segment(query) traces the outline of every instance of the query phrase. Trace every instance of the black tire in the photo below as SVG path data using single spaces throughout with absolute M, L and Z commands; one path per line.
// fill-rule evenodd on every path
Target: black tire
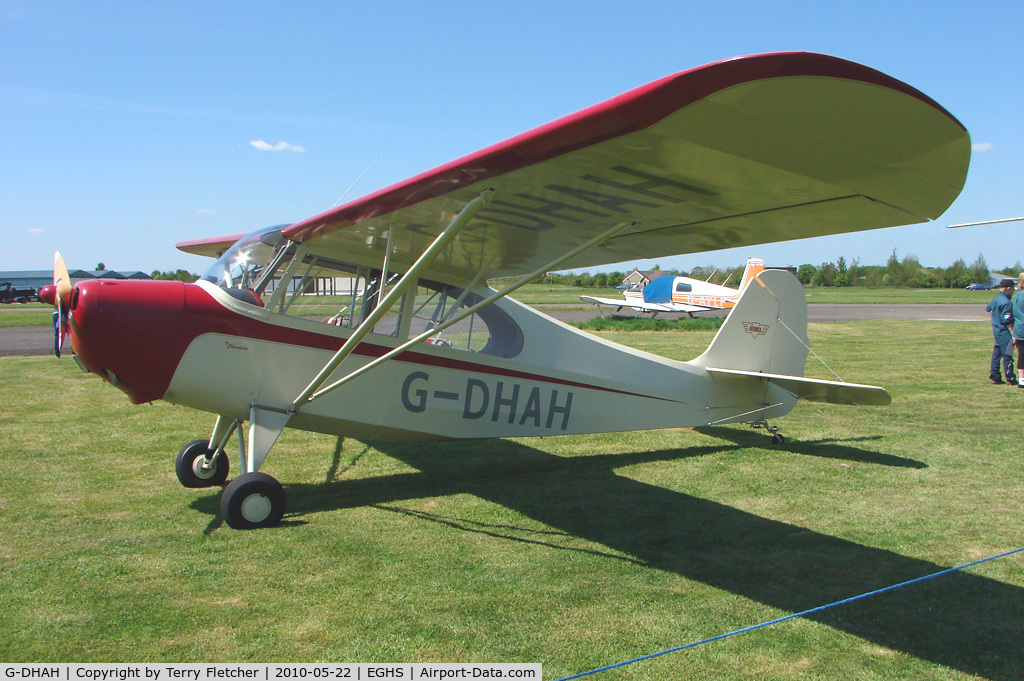
M 229 464 L 228 457 L 223 453 L 219 456 L 213 469 L 204 472 L 200 465 L 201 461 L 212 455 L 208 447 L 208 440 L 194 440 L 181 449 L 177 457 L 175 467 L 175 471 L 180 482 L 185 488 L 203 488 L 223 485 L 229 475 Z
M 221 500 L 221 512 L 228 525 L 235 529 L 253 529 L 271 527 L 277 525 L 283 517 L 286 507 L 286 495 L 280 483 L 271 476 L 257 472 L 243 474 L 230 482 L 224 490 Z
M 771 436 L 771 443 L 774 445 L 783 445 L 785 442 L 784 437 L 780 434 L 776 433 Z

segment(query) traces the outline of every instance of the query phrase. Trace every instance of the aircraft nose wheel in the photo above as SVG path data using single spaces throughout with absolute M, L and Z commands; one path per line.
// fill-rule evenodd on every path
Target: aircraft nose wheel
M 179 453 L 176 460 L 175 469 L 178 479 L 183 486 L 189 488 L 201 488 L 219 486 L 223 484 L 228 477 L 229 469 L 228 457 L 222 454 L 211 461 L 214 454 L 208 447 L 208 440 L 197 440 L 185 445 Z
M 254 529 L 274 526 L 279 523 L 284 514 L 286 506 L 285 492 L 279 482 L 271 476 L 257 472 L 243 474 L 230 482 L 224 490 L 221 501 L 221 512 L 228 525 L 235 529 Z

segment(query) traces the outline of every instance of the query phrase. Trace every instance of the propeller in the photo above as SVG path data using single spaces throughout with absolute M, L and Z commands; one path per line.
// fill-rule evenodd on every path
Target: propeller
M 56 357 L 60 357 L 63 343 L 68 327 L 68 317 L 73 289 L 68 271 L 60 252 L 55 252 L 53 285 L 43 287 L 39 295 L 41 301 L 54 305 L 53 320 L 55 336 L 54 341 L 54 352 Z
M 54 277 L 54 284 L 57 289 L 57 295 L 66 309 L 69 306 L 72 292 L 72 286 L 70 277 L 66 265 L 61 255 L 58 250 L 55 254 Z

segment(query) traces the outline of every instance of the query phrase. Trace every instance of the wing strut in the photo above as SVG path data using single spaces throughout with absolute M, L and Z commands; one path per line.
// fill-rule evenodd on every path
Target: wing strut
M 542 274 L 557 268 L 560 264 L 601 243 L 636 222 L 620 222 L 611 228 L 523 277 L 491 296 L 468 308 L 459 314 L 407 341 L 382 356 L 355 370 L 331 384 L 319 390 L 307 388 L 291 407 L 296 410 L 304 404 L 312 401 L 350 381 L 403 352 L 410 347 L 444 330 L 511 293 Z M 338 366 L 331 361 L 320 374 L 326 377 Z M 315 382 L 319 386 L 325 381 Z
M 292 410 L 310 401 L 311 397 L 380 320 L 403 294 L 417 282 L 419 273 L 433 261 L 461 231 L 482 207 L 488 203 L 493 190 L 488 189 L 468 203 L 443 231 L 438 236 L 380 302 L 369 315 L 365 317 L 349 338 L 305 389 L 294 399 Z
M 279 312 L 283 312 L 288 305 L 284 302 L 289 284 L 294 277 L 299 266 L 305 258 L 306 253 L 308 249 L 306 245 L 301 243 L 299 247 L 276 286 L 265 308 L 272 310 L 279 306 Z M 311 262 L 307 271 L 312 268 L 313 263 Z M 295 290 L 299 290 L 298 286 Z M 293 301 L 289 300 L 289 304 Z

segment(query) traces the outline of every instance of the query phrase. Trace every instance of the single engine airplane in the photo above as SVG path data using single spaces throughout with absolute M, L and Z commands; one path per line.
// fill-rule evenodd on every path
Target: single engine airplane
M 625 290 L 623 299 L 615 299 L 585 296 L 580 296 L 581 300 L 599 305 L 615 306 L 617 312 L 625 306 L 643 313 L 650 312 L 654 316 L 662 312 L 686 312 L 692 317 L 695 312 L 705 312 L 713 310 L 729 310 L 736 304 L 741 293 L 752 280 L 765 269 L 763 259 L 749 258 L 737 289 L 693 278 L 668 274 L 656 278 L 645 286 L 631 287 Z
M 238 432 L 240 473 L 221 492 L 221 513 L 234 529 L 275 526 L 286 512 L 285 488 L 260 469 L 284 427 L 383 441 L 540 436 L 741 423 L 764 424 L 791 411 L 800 398 L 846 404 L 888 404 L 884 388 L 802 377 L 807 354 L 806 299 L 792 274 L 768 269 L 752 279 L 705 353 L 685 363 L 626 348 L 569 327 L 507 297 L 522 285 L 550 271 L 921 222 L 940 216 L 963 188 L 970 157 L 970 135 L 954 117 L 924 93 L 868 67 L 817 53 L 777 53 L 731 59 L 672 75 L 302 221 L 235 236 L 183 241 L 177 248 L 218 258 L 198 282 L 99 280 L 71 285 L 59 253 L 45 299 L 54 305 L 57 350 L 67 331 L 77 364 L 125 392 L 134 404 L 162 400 L 215 414 L 211 435 L 187 444 L 176 457 L 177 478 L 187 487 L 220 486 L 229 478 L 227 441 Z M 348 279 L 348 293 L 328 321 L 303 315 L 302 294 L 319 278 Z M 495 291 L 486 281 L 514 275 L 515 282 Z

